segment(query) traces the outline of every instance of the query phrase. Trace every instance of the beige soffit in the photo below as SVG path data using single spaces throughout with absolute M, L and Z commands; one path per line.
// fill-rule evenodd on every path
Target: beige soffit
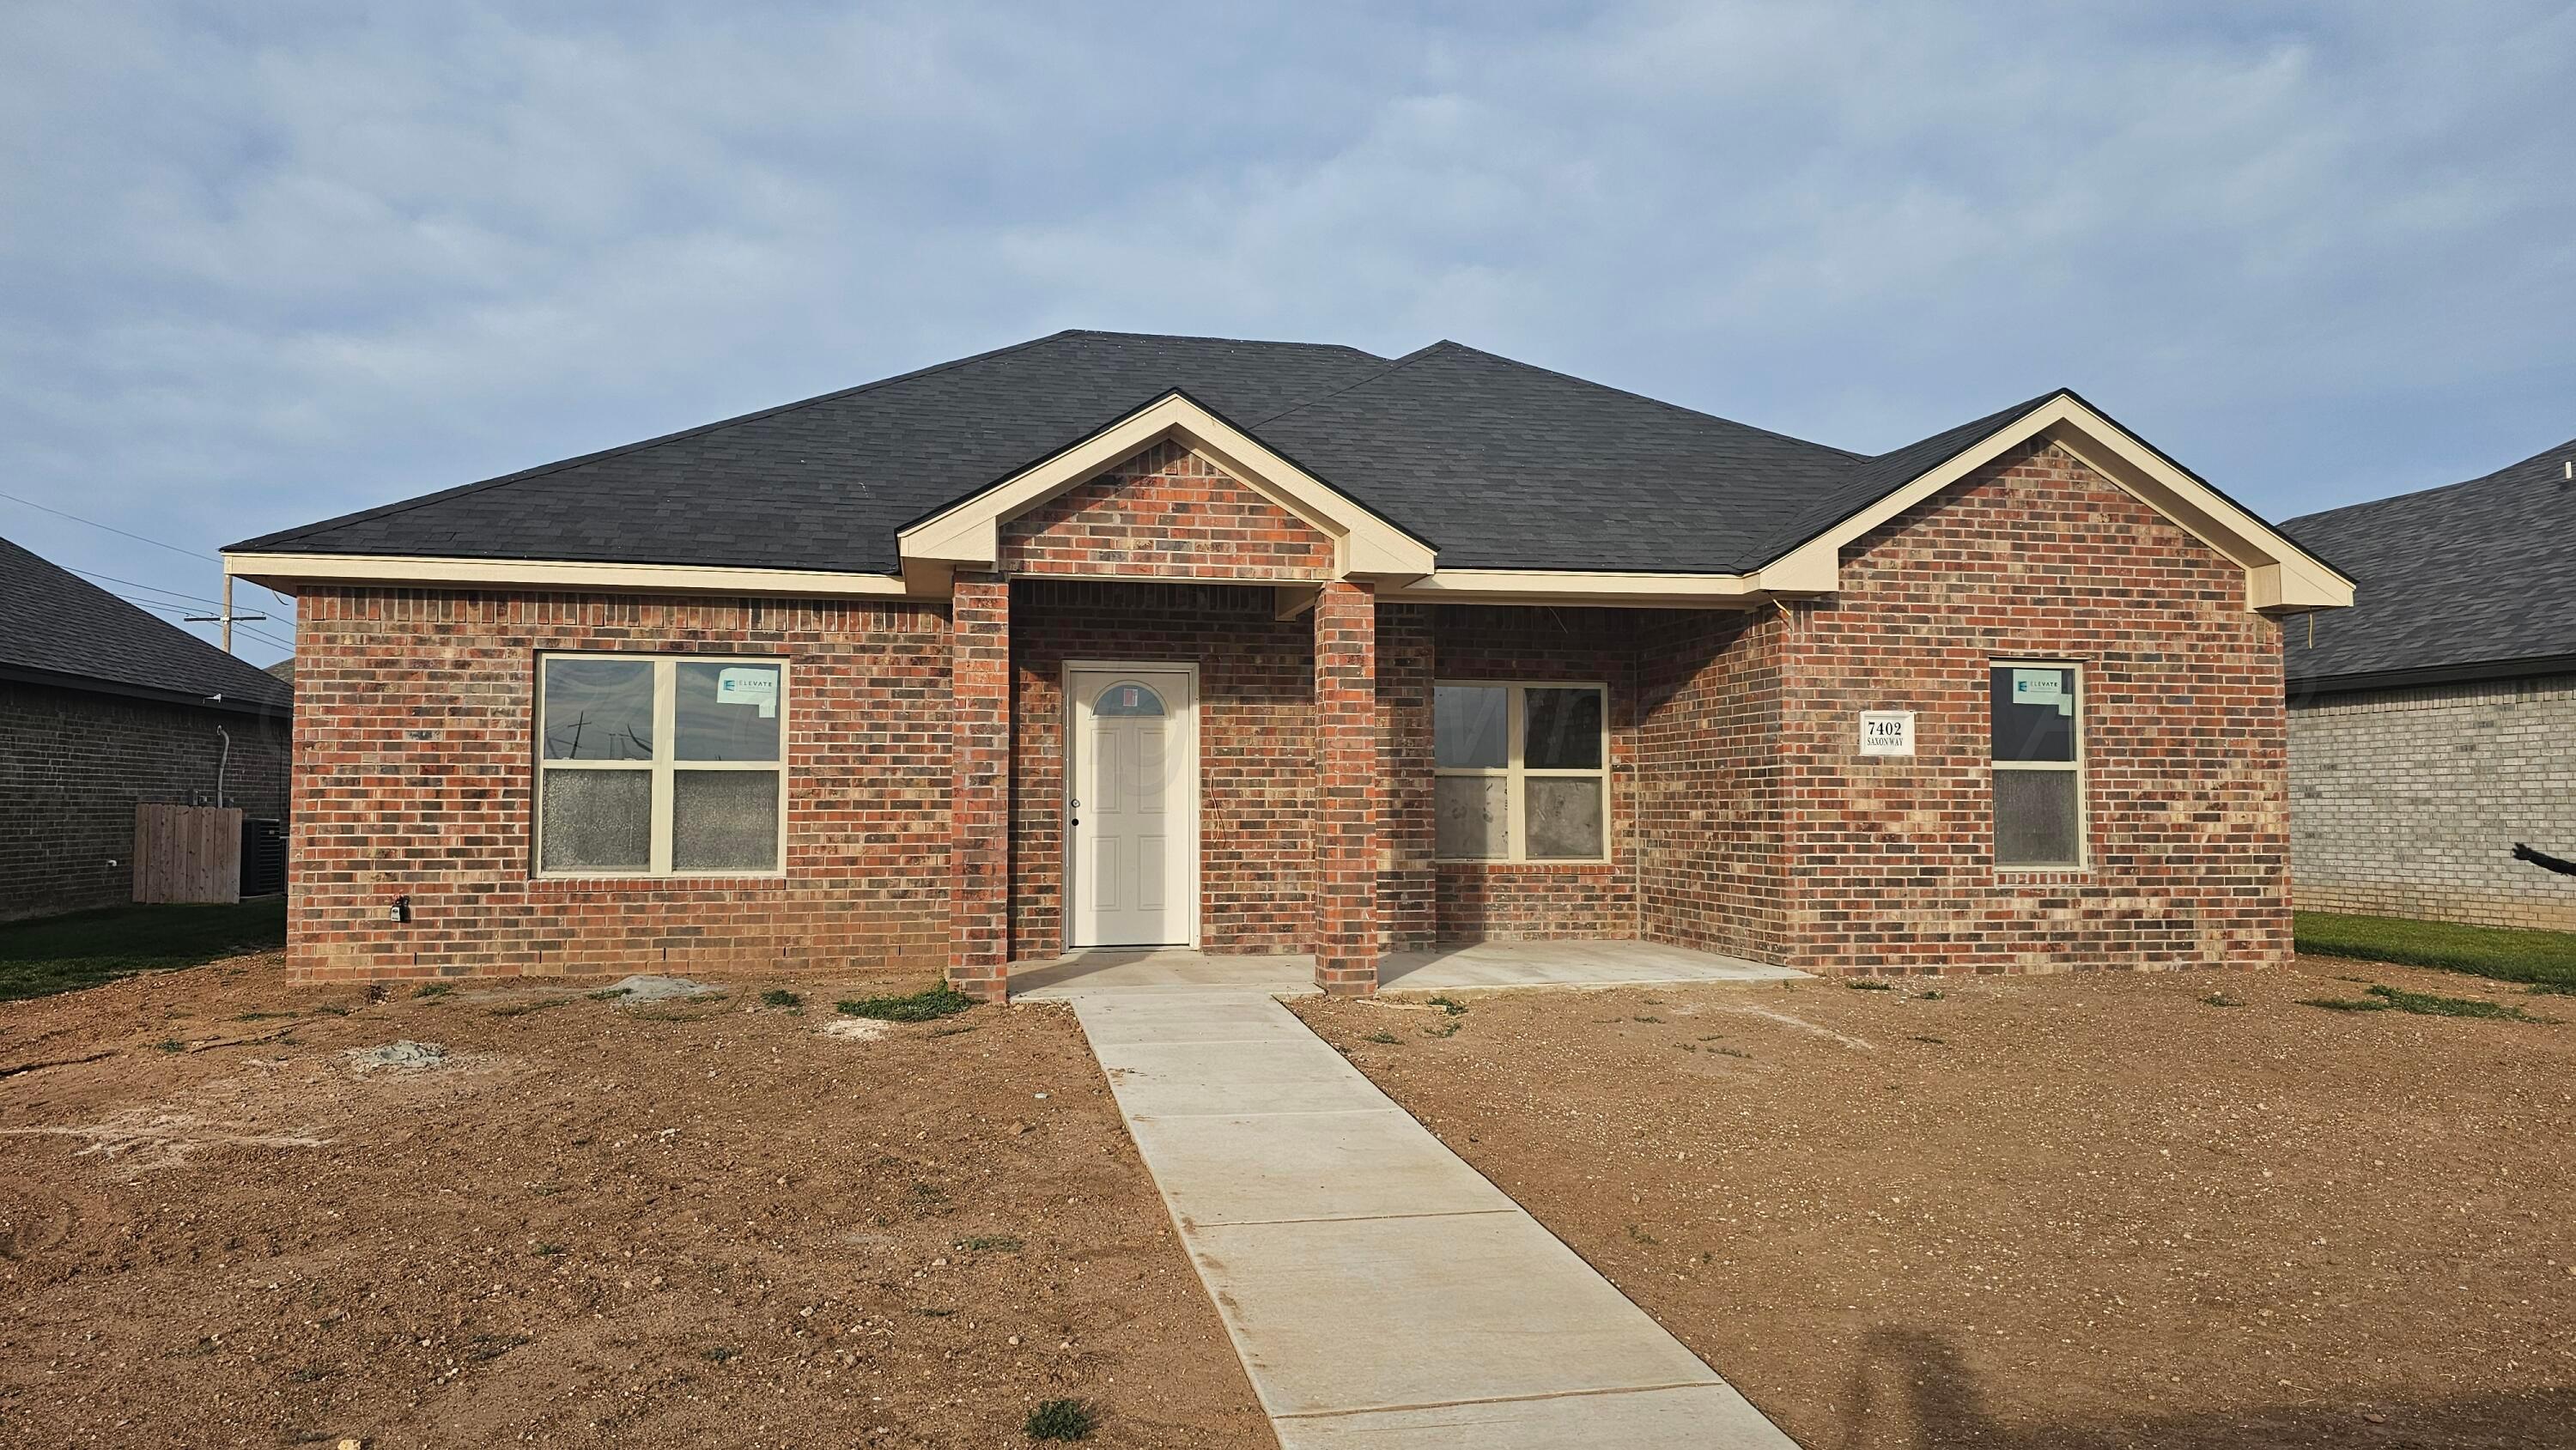
M 550 590 L 828 597 L 897 596 L 907 593 L 903 579 L 881 574 L 572 561 L 504 560 L 439 557 L 248 552 L 226 552 L 223 557 L 226 574 L 291 594 L 298 585 L 341 583 L 492 586 Z
M 1759 572 L 1766 586 L 1786 592 L 1828 593 L 1838 587 L 1840 551 L 1889 520 L 2033 438 L 2045 438 L 2153 508 L 2246 571 L 2248 608 L 2274 614 L 2349 607 L 2354 599 L 2353 583 L 2071 395 L 2060 394 L 1992 435 L 1765 566 Z
M 1157 442 L 1174 438 L 1334 541 L 1337 577 L 1400 582 L 1432 573 L 1434 549 L 1384 520 L 1183 395 L 1174 392 L 1105 429 L 901 532 L 899 539 L 905 576 L 919 592 L 937 592 L 956 568 L 987 570 L 999 565 L 999 526 Z

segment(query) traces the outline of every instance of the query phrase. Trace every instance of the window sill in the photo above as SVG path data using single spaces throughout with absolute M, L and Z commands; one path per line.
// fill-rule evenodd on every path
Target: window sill
M 1488 858 L 1434 858 L 1435 867 L 1473 867 L 1498 870 L 1571 870 L 1604 871 L 1617 869 L 1618 863 L 1602 859 L 1548 859 L 1517 861 Z
M 528 879 L 534 890 L 569 894 L 592 890 L 613 893 L 632 893 L 674 889 L 752 889 L 784 887 L 789 881 L 784 873 L 754 874 L 707 873 L 654 876 L 535 876 Z

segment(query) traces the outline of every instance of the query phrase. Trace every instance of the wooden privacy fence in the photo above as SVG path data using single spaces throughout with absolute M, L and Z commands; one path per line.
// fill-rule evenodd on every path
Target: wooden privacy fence
M 133 856 L 133 899 L 138 903 L 233 903 L 239 900 L 243 811 L 239 808 L 205 807 L 141 802 L 137 806 Z

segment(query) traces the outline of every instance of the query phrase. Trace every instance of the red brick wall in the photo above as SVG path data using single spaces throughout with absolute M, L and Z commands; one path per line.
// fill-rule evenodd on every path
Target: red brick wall
M 1315 828 L 1316 984 L 1331 994 L 1374 993 L 1381 944 L 1374 892 L 1381 861 L 1379 846 L 1379 750 L 1375 679 L 1375 597 L 1371 585 L 1336 581 L 1324 584 L 1312 611 L 1315 659 L 1316 797 Z
M 1441 940 L 1633 937 L 1638 934 L 1633 798 L 1637 788 L 1634 612 L 1562 607 L 1442 606 L 1432 611 L 1436 679 L 1607 683 L 1610 733 L 1609 860 L 1599 863 L 1440 863 L 1437 868 L 1437 934 Z
M 214 805 L 219 768 L 223 777 L 223 804 L 242 808 L 249 818 L 283 818 L 287 805 L 289 729 L 286 717 L 253 715 L 38 684 L 0 682 L 0 875 L 0 921 L 131 902 L 136 804 L 147 802 Z M 218 726 L 232 738 L 228 764 Z
M 1001 527 L 1001 567 L 1009 573 L 1300 580 L 1321 580 L 1333 572 L 1334 547 L 1325 535 L 1178 444 L 1161 442 Z
M 1640 689 L 1636 781 L 1633 798 L 1640 855 L 1638 908 L 1642 935 L 1648 939 L 1771 962 L 1786 954 L 1788 887 L 1780 793 L 1780 618 L 1768 608 L 1752 612 L 1673 612 L 1641 617 L 1637 637 Z
M 1264 587 L 1033 580 L 1014 585 L 1014 751 L 1012 939 L 1019 957 L 1046 956 L 1062 950 L 1063 665 L 1067 659 L 1197 663 L 1201 768 L 1201 931 L 1206 950 L 1223 953 L 1311 951 L 1315 927 L 1310 895 L 1316 760 L 1312 628 L 1306 619 L 1278 620 L 1275 590 Z
M 1005 998 L 1012 947 L 1009 932 L 1010 850 L 1009 822 L 1012 778 L 1012 585 L 996 576 L 961 574 L 954 580 L 950 608 L 950 754 L 949 841 L 950 947 L 947 976 L 958 991 L 990 1001 Z
M 1379 604 L 1376 615 L 1377 647 L 1376 703 L 1380 737 L 1379 775 L 1382 845 L 1387 855 L 1378 877 L 1377 896 L 1382 952 L 1428 949 L 1438 940 L 1436 846 L 1433 783 L 1434 608 L 1425 605 Z
M 1789 811 L 1788 964 L 1816 971 L 2009 970 L 2277 963 L 2289 953 L 2284 697 L 2278 624 L 2246 610 L 2242 570 L 2050 445 L 2033 445 L 1893 521 L 1846 551 L 1840 594 L 1800 608 L 1782 638 L 1782 787 Z M 1990 660 L 2019 657 L 2082 661 L 2091 867 L 2076 873 L 1999 872 L 1992 863 L 1987 677 Z M 1856 714 L 1866 708 L 1917 712 L 1917 756 L 1867 761 L 1856 755 Z
M 421 975 L 614 975 L 634 971 L 826 971 L 894 967 L 936 975 L 948 958 L 950 741 L 947 623 L 937 606 L 779 600 L 687 600 L 315 588 L 301 595 L 289 967 L 299 980 Z M 534 656 L 555 648 L 749 655 L 790 659 L 787 879 L 540 881 L 529 879 Z M 413 898 L 414 921 L 396 925 L 385 911 L 397 894 Z

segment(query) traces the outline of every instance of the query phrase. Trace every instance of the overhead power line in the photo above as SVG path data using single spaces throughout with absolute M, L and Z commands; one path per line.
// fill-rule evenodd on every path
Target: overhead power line
M 1 490 L 0 497 L 48 514 L 191 557 L 221 563 L 217 556 L 171 544 L 63 511 Z M 286 596 L 262 586 L 282 606 L 291 604 Z M 144 588 L 158 588 L 151 585 L 135 585 Z M 75 570 L 85 574 L 91 571 Z

